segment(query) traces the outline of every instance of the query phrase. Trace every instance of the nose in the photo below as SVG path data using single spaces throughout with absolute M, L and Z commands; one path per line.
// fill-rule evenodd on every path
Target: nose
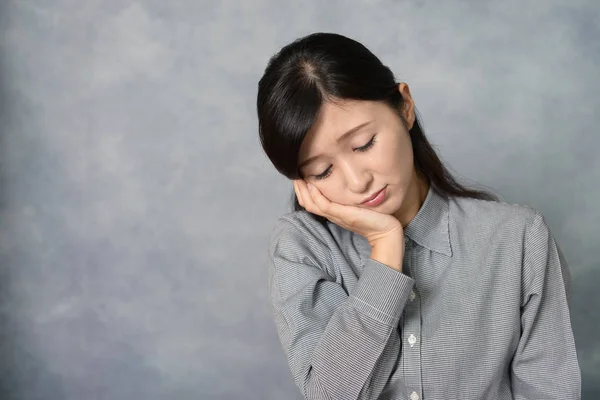
M 372 178 L 370 174 L 367 170 L 356 163 L 346 161 L 342 161 L 341 165 L 346 181 L 347 186 L 350 191 L 357 194 L 364 194 L 369 187 Z

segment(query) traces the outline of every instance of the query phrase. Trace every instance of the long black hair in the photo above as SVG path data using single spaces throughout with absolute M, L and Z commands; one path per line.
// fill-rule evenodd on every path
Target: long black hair
M 298 166 L 299 149 L 305 136 L 314 123 L 324 102 L 339 99 L 378 101 L 384 102 L 398 112 L 402 109 L 403 99 L 392 71 L 361 43 L 341 35 L 333 33 L 314 33 L 298 39 L 285 46 L 270 59 L 263 75 L 258 84 L 257 107 L 260 141 L 265 152 L 277 170 L 289 179 L 301 178 Z M 473 198 L 496 201 L 498 197 L 488 192 L 467 187 L 459 183 L 444 165 L 425 136 L 417 115 L 413 126 L 409 131 L 413 149 L 415 167 L 434 187 L 441 195 Z M 292 193 L 293 208 L 297 211 L 302 210 L 295 193 Z

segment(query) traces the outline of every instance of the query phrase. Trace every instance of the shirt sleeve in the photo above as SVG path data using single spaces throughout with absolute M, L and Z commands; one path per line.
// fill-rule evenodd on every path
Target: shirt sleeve
M 528 399 L 580 399 L 581 387 L 581 377 L 571 325 L 569 308 L 571 279 L 567 264 L 544 219 L 540 214 L 536 213 L 526 233 L 523 266 L 523 283 L 524 287 L 521 314 L 521 337 L 512 362 L 512 385 L 514 400 Z
M 276 328 L 296 384 L 306 399 L 341 399 L 345 400 L 378 398 L 392 372 L 401 348 L 397 327 L 399 319 L 414 283 L 412 278 L 372 259 L 366 260 L 362 274 L 350 294 L 325 271 L 333 267 L 331 257 L 323 243 L 309 242 L 297 232 L 287 230 L 271 248 L 270 291 Z

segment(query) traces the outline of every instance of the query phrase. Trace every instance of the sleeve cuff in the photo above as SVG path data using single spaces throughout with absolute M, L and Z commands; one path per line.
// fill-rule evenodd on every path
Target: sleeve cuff
M 414 279 L 379 262 L 369 258 L 366 262 L 361 276 L 357 284 L 350 294 L 349 299 L 349 304 L 364 313 L 384 323 L 391 325 L 397 324 L 414 284 Z

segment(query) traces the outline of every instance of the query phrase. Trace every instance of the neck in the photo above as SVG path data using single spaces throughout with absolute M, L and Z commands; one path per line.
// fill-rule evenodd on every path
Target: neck
M 415 171 L 413 178 L 401 208 L 393 215 L 399 220 L 403 227 L 407 226 L 417 214 L 425 200 L 427 196 L 430 186 L 428 179 Z

